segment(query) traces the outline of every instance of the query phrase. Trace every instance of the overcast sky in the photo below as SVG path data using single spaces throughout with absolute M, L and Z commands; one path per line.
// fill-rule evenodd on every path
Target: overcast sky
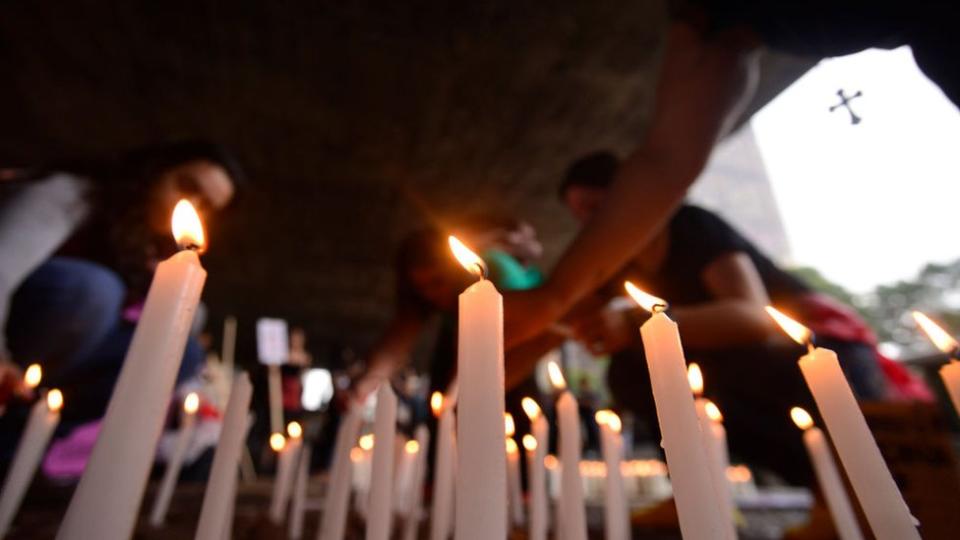
M 823 61 L 754 116 L 752 123 L 785 224 L 795 264 L 814 266 L 829 278 L 854 291 L 863 292 L 880 283 L 913 276 L 924 263 L 960 258 L 960 118 L 956 107 L 918 70 L 908 47 L 892 51 L 872 50 L 850 56 Z M 853 126 L 845 109 L 829 113 L 829 106 L 839 101 L 835 91 L 841 88 L 850 93 L 860 90 L 864 95 L 851 103 L 862 122 Z

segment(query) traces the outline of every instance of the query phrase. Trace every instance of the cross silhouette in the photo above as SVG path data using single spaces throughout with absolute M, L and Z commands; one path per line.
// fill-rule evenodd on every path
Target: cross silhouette
M 830 107 L 828 111 L 832 112 L 839 108 L 846 108 L 850 114 L 851 124 L 854 125 L 860 123 L 861 119 L 853 110 L 850 105 L 851 101 L 856 98 L 862 96 L 862 92 L 858 90 L 857 92 L 849 96 L 845 95 L 843 89 L 839 89 L 836 94 L 841 98 L 841 102 Z

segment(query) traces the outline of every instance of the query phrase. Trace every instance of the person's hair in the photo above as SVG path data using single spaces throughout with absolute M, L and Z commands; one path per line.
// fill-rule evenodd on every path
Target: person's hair
M 597 151 L 582 157 L 578 159 L 570 165 L 558 189 L 558 194 L 561 199 L 565 196 L 568 190 L 575 187 L 581 187 L 599 189 L 606 189 L 613 181 L 619 166 L 619 159 L 610 151 Z

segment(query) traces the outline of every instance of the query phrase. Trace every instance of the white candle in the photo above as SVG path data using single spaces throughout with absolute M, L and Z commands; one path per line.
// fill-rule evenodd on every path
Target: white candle
M 566 383 L 558 365 L 552 361 L 547 365 L 551 381 L 555 388 L 562 391 L 556 405 L 559 431 L 559 457 L 561 469 L 560 484 L 560 499 L 557 514 L 557 531 L 562 540 L 585 540 L 587 536 L 586 513 L 584 499 L 583 481 L 581 476 L 580 465 L 582 441 L 579 411 L 577 401 L 570 392 L 566 390 Z
M 357 438 L 362 420 L 361 406 L 352 406 L 342 420 L 337 432 L 334 454 L 329 475 L 330 481 L 323 508 L 323 514 L 317 540 L 341 540 L 345 534 L 346 518 L 350 500 L 351 470 L 350 452 Z
M 449 399 L 445 399 L 441 393 L 435 392 L 431 397 L 431 408 L 438 419 L 434 466 L 433 493 L 430 536 L 431 540 L 446 540 L 451 536 L 452 522 L 452 513 L 454 493 L 454 458 L 455 454 L 454 441 L 454 411 Z
M 912 314 L 915 320 L 939 350 L 944 353 L 951 356 L 950 361 L 939 369 L 939 373 L 954 407 L 957 413 L 960 414 L 960 363 L 954 357 L 960 350 L 960 344 L 949 334 L 923 313 L 914 310 Z
M 835 463 L 828 443 L 822 431 L 813 426 L 813 420 L 807 411 L 795 406 L 791 411 L 791 417 L 798 427 L 804 431 L 803 440 L 811 460 L 817 478 L 824 495 L 837 532 L 841 540 L 862 540 L 863 537 L 843 483 Z
M 520 464 L 520 455 L 518 446 L 513 438 L 506 438 L 507 467 L 508 493 L 508 499 L 512 523 L 514 527 L 519 527 L 523 525 L 525 521 L 525 517 L 523 495 L 521 483 Z
M 309 443 L 304 443 L 299 454 L 298 463 L 294 489 L 292 497 L 289 536 L 290 540 L 300 540 L 303 535 L 304 516 L 309 477 L 309 473 L 312 448 Z
M 283 523 L 287 510 L 293 484 L 295 479 L 297 464 L 302 443 L 302 428 L 298 422 L 290 422 L 287 427 L 287 437 L 284 445 L 278 454 L 278 460 L 277 471 L 273 487 L 269 517 L 272 522 L 276 524 Z
M 178 370 L 181 364 L 186 342 L 206 277 L 195 249 L 184 249 L 158 265 L 112 395 L 94 448 L 57 534 L 59 540 L 116 539 L 128 538 L 133 531 Z M 182 199 L 173 212 L 174 234 L 181 246 L 203 246 L 203 234 L 198 217 L 188 202 Z
M 640 328 L 662 437 L 662 443 L 671 479 L 682 535 L 687 540 L 730 538 L 730 528 L 723 516 L 710 471 L 709 458 L 702 442 L 693 396 L 689 389 L 686 373 L 686 366 L 677 326 L 663 311 L 665 301 L 644 293 L 628 282 L 626 286 L 628 293 L 645 309 L 653 314 Z
M 601 442 L 601 450 L 606 468 L 604 505 L 605 513 L 605 539 L 610 540 L 630 540 L 630 520 L 628 506 L 626 501 L 621 466 L 623 455 L 623 445 L 621 433 L 622 425 L 619 417 L 612 411 L 606 410 L 596 412 L 596 421 L 600 428 Z
M 507 494 L 506 475 L 506 460 L 503 443 L 504 385 L 503 328 L 502 297 L 489 280 L 481 279 L 464 291 L 459 298 L 458 361 L 458 378 L 460 382 L 457 415 L 457 459 L 455 535 L 456 540 L 488 540 L 492 538 L 505 538 L 507 534 L 507 509 L 505 504 L 495 504 Z M 463 266 L 472 270 L 483 270 L 482 260 L 450 236 L 451 246 Z
M 385 382 L 380 387 L 377 393 L 377 402 L 374 423 L 374 433 L 375 441 L 373 450 L 366 533 L 366 540 L 388 540 L 391 532 L 392 518 L 392 491 L 394 459 L 394 445 L 396 430 L 397 399 L 389 383 Z
M 414 468 L 413 481 L 408 496 L 410 500 L 410 510 L 406 517 L 403 540 L 414 540 L 418 537 L 420 523 L 423 511 L 422 504 L 423 488 L 426 475 L 427 459 L 430 435 L 428 427 L 421 424 L 415 431 L 415 440 L 418 450 Z
M 414 440 L 409 440 L 404 442 L 402 448 L 400 448 L 400 455 L 396 463 L 397 470 L 395 474 L 394 491 L 394 508 L 399 515 L 403 516 L 407 516 L 411 510 L 411 505 L 412 501 L 410 497 L 412 493 L 415 480 L 417 456 L 420 454 L 420 446 L 418 441 Z
M 811 347 L 808 353 L 799 360 L 799 366 L 821 414 L 844 468 L 873 531 L 878 540 L 907 540 L 920 538 L 912 516 L 883 458 L 839 364 L 836 354 L 828 349 Z M 809 344 L 810 333 L 805 327 L 768 307 L 768 311 L 797 342 Z
M 0 497 L 0 538 L 5 538 L 18 511 L 24 496 L 35 474 L 37 468 L 45 452 L 50 439 L 60 420 L 60 410 L 64 401 L 60 390 L 54 389 L 49 391 L 45 399 L 37 401 L 32 408 L 6 477 Z
M 531 434 L 524 437 L 524 445 L 528 454 L 528 478 L 530 515 L 529 532 L 530 540 L 545 540 L 547 535 L 548 507 L 544 461 L 549 442 L 548 426 L 539 406 L 533 399 L 526 397 L 520 402 L 531 423 Z
M 199 396 L 192 391 L 184 400 L 181 424 L 173 452 L 169 460 L 152 509 L 149 522 L 154 527 L 161 527 L 165 520 L 171 498 L 177 482 L 186 452 L 195 430 L 195 417 L 199 404 Z
M 354 506 L 357 512 L 362 519 L 366 520 L 367 516 L 367 510 L 371 477 L 371 460 L 374 443 L 374 438 L 373 434 L 368 434 L 359 438 L 358 447 L 351 450 L 350 457 L 353 474 Z
M 223 422 L 221 433 L 214 455 L 209 478 L 204 495 L 195 540 L 222 540 L 226 531 L 232 526 L 232 513 L 235 502 L 235 493 L 240 457 L 248 429 L 248 413 L 252 390 L 248 375 L 243 371 L 235 376 Z

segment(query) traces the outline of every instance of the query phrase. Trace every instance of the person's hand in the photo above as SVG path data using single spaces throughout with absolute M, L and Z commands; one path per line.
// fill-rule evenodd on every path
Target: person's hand
M 508 349 L 535 337 L 547 329 L 563 315 L 561 306 L 548 287 L 543 287 L 522 291 L 512 291 L 504 293 L 504 333 L 505 347 Z
M 15 396 L 19 398 L 27 400 L 33 398 L 33 390 L 25 384 L 23 372 L 18 365 L 6 359 L 0 359 L 0 406 L 5 406 L 10 399 Z
M 594 355 L 608 355 L 622 350 L 634 344 L 639 336 L 636 325 L 626 310 L 604 307 L 583 315 L 572 321 L 570 325 L 577 339 Z

